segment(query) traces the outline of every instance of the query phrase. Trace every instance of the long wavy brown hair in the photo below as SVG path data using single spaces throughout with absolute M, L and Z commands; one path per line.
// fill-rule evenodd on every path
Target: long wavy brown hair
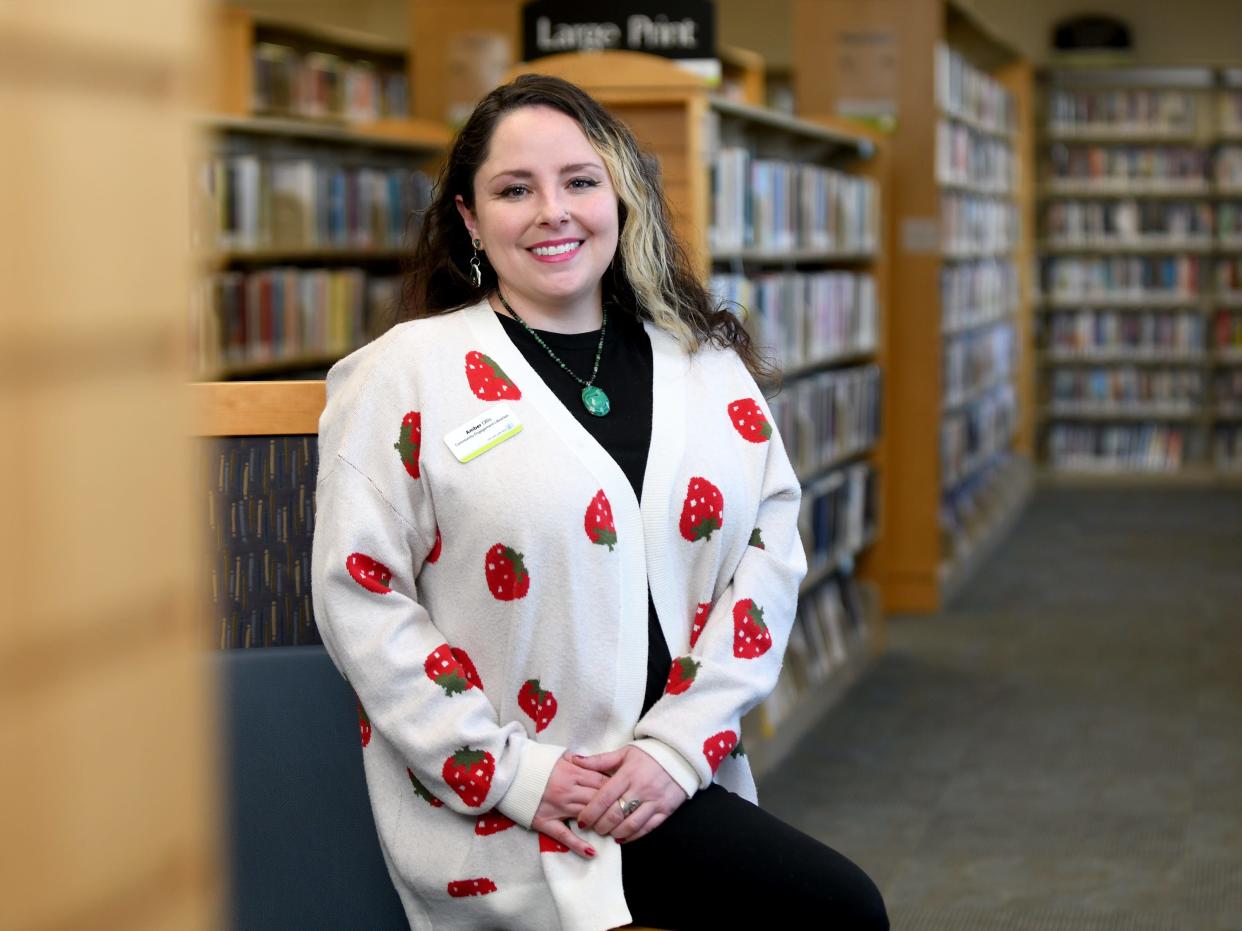
M 650 321 L 676 337 L 691 353 L 705 343 L 734 349 L 753 376 L 773 385 L 779 372 L 759 355 L 738 316 L 710 295 L 696 273 L 684 245 L 673 229 L 656 159 L 642 152 L 630 130 L 578 86 L 557 77 L 529 73 L 497 88 L 482 99 L 456 137 L 438 179 L 431 204 L 421 217 L 412 253 L 406 258 L 400 300 L 386 328 L 404 321 L 444 313 L 477 303 L 496 287 L 496 276 L 488 263 L 482 262 L 483 278 L 480 288 L 473 285 L 467 271 L 474 249 L 454 202 L 458 194 L 474 210 L 474 177 L 487 156 L 490 140 L 502 116 L 516 109 L 531 106 L 548 106 L 573 118 L 606 164 L 619 200 L 619 247 L 603 279 L 603 299 L 609 306 Z

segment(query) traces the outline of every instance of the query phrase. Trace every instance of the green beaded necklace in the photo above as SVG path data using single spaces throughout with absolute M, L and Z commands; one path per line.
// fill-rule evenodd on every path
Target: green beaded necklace
M 581 396 L 584 406 L 589 413 L 598 417 L 606 416 L 610 411 L 610 401 L 606 393 L 600 388 L 593 385 L 599 369 L 606 327 L 606 307 L 602 309 L 602 324 L 592 372 L 589 380 L 583 380 L 573 373 L 542 339 L 513 309 L 508 303 L 498 288 L 497 294 L 503 306 L 512 315 L 567 374 L 584 387 Z

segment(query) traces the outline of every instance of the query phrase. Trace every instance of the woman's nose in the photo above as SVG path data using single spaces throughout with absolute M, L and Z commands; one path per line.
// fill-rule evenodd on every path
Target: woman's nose
M 540 222 L 547 225 L 560 225 L 569 218 L 569 212 L 560 199 L 553 196 L 548 196 L 542 201 L 540 216 Z

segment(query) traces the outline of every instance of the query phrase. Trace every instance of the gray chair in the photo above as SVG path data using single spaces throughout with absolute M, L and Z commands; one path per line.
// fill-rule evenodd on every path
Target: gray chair
M 231 928 L 252 931 L 364 928 L 373 931 L 409 929 L 404 913 L 383 861 L 365 784 L 355 698 L 321 645 L 220 650 L 215 653 L 221 710 L 228 895 Z

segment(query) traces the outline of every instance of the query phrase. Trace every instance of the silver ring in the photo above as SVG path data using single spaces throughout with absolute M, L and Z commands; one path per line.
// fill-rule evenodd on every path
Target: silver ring
M 632 814 L 643 804 L 643 800 L 630 800 L 618 799 L 618 803 L 625 818 Z

